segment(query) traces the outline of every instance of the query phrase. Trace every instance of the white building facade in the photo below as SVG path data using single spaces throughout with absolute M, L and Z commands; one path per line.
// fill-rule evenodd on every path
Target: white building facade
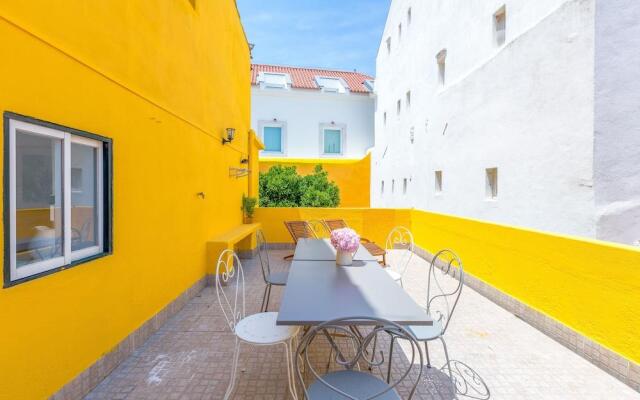
M 261 153 L 261 157 L 302 158 L 362 158 L 374 143 L 374 116 L 375 100 L 373 94 L 373 78 L 364 74 L 353 72 L 254 64 L 252 68 L 252 126 L 265 145 L 265 149 Z
M 393 0 L 378 53 L 376 85 L 377 100 L 375 149 L 372 154 L 372 206 L 411 207 L 537 229 L 632 244 L 640 238 L 640 53 L 640 3 L 626 0 L 437 0 L 431 1 Z

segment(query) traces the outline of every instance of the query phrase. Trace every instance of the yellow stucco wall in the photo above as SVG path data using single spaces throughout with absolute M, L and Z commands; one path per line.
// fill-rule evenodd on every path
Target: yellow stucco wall
M 581 238 L 565 236 L 416 210 L 412 212 L 412 228 L 417 244 L 428 250 L 450 247 L 460 255 L 468 272 L 526 304 L 629 359 L 640 362 L 640 336 L 637 331 L 640 326 L 640 252 L 637 248 Z
M 402 224 L 412 230 L 417 245 L 432 253 L 443 248 L 451 248 L 459 254 L 467 272 L 515 298 L 631 360 L 640 363 L 640 336 L 637 331 L 640 324 L 640 251 L 633 247 L 571 237 L 416 210 L 366 209 L 261 208 L 256 212 L 256 222 L 261 222 L 268 242 L 292 242 L 283 224 L 283 220 L 344 218 L 362 236 L 382 244 L 391 227 Z
M 316 165 L 321 164 L 328 173 L 329 179 L 334 181 L 338 186 L 340 190 L 340 207 L 369 207 L 370 203 L 370 173 L 371 165 L 370 152 L 366 156 L 361 159 L 329 159 L 325 158 L 315 159 L 281 158 L 260 158 L 260 171 L 265 172 L 274 165 L 295 166 L 299 174 L 306 175 L 312 173 Z
M 233 0 L 198 1 L 195 11 L 188 0 L 154 1 L 35 1 L 0 2 L 0 53 L 5 56 L 0 68 L 0 111 L 10 111 L 110 137 L 114 145 L 114 248 L 113 255 L 0 291 L 0 399 L 40 399 L 48 397 L 81 372 L 205 274 L 205 244 L 208 239 L 241 223 L 240 195 L 248 190 L 248 178 L 229 178 L 229 166 L 242 167 L 240 160 L 247 155 L 250 108 L 249 51 Z M 236 127 L 236 141 L 222 147 L 221 138 L 225 127 Z M 205 191 L 205 200 L 195 195 Z

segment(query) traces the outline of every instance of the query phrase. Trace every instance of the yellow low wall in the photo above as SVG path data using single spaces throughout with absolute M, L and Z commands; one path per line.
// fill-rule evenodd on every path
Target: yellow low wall
M 288 220 L 311 220 L 343 218 L 350 227 L 354 229 L 363 237 L 381 244 L 385 242 L 386 236 L 393 227 L 398 225 L 409 226 L 411 222 L 411 209 L 379 209 L 357 208 L 262 208 L 258 207 L 254 215 L 254 222 L 261 223 L 267 242 L 274 243 L 282 243 L 293 242 L 284 224 Z
M 375 209 L 359 209 L 259 208 L 256 213 L 256 222 L 261 222 L 268 242 L 291 242 L 282 220 L 343 218 L 361 235 L 382 244 L 387 233 L 394 225 L 404 225 L 412 230 L 417 245 L 430 252 L 443 248 L 451 248 L 459 254 L 464 263 L 466 272 L 556 320 L 628 359 L 640 363 L 640 336 L 637 331 L 640 326 L 640 251 L 633 247 L 559 235 L 417 210 Z
M 340 190 L 340 207 L 369 207 L 370 203 L 370 166 L 371 164 L 370 153 L 361 159 L 326 159 L 328 158 L 314 159 L 284 158 L 260 158 L 260 172 L 267 172 L 273 165 L 295 166 L 299 174 L 303 175 L 307 175 L 312 173 L 316 165 L 321 164 L 328 173 L 328 177 L 337 184 Z

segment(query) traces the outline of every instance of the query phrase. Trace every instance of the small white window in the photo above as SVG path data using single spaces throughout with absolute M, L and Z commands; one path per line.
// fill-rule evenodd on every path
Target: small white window
M 494 30 L 494 38 L 496 46 L 501 46 L 505 43 L 506 39 L 506 6 L 503 5 L 493 16 Z
M 323 91 L 327 92 L 342 93 L 346 93 L 346 84 L 340 78 L 324 77 L 316 77 L 316 81 L 318 85 Z
M 12 114 L 5 113 L 4 123 L 8 128 L 8 136 L 5 144 L 8 148 L 8 191 L 4 206 L 9 216 L 8 236 L 5 240 L 9 245 L 4 285 L 10 285 L 55 270 L 59 270 L 110 252 L 111 197 L 109 173 L 111 141 L 96 135 Z
M 397 100 L 397 115 L 400 115 L 401 111 L 401 100 Z
M 286 89 L 291 82 L 291 80 L 288 74 L 283 73 L 261 72 L 259 76 L 258 81 L 261 85 L 262 88 Z
M 395 179 L 392 179 L 392 193 L 394 193 L 395 189 Z
M 388 37 L 386 41 L 386 45 L 388 54 L 392 53 L 391 52 L 391 37 Z
M 342 155 L 343 153 L 345 130 L 344 125 L 338 125 L 334 123 L 326 124 L 321 125 L 321 139 L 322 155 Z
M 406 94 L 406 105 L 407 109 L 409 109 L 411 104 L 411 91 L 407 91 Z
M 263 153 L 285 154 L 286 123 L 275 119 L 272 121 L 264 121 L 260 123 L 261 138 L 265 146 Z
M 409 179 L 405 178 L 403 180 L 403 194 L 406 194 L 407 192 L 408 184 L 408 180 Z
M 412 10 L 410 7 L 407 12 L 407 25 L 410 25 L 412 21 Z
M 364 84 L 368 91 L 369 90 L 370 92 L 374 92 L 375 88 L 375 81 L 373 80 L 365 80 L 363 84 Z
M 448 50 L 444 49 L 438 53 L 436 57 L 438 68 L 438 80 L 441 87 L 445 85 L 446 79 L 445 81 L 446 75 L 446 61 L 447 51 Z
M 402 37 L 402 26 L 401 22 L 398 26 L 398 39 L 399 41 Z
M 486 168 L 486 195 L 487 199 L 496 199 L 498 195 L 498 168 Z
M 443 189 L 442 171 L 441 170 L 437 170 L 434 174 L 435 178 L 435 193 L 438 194 L 442 193 Z

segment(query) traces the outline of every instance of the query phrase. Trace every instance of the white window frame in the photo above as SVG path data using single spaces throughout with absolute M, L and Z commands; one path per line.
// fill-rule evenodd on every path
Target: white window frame
M 436 56 L 438 71 L 438 81 L 440 87 L 445 87 L 446 83 L 446 66 L 447 50 L 443 48 Z
M 321 76 L 316 76 L 315 79 L 317 85 L 323 92 L 344 94 L 349 92 L 349 88 L 347 84 L 343 79 L 339 77 Z M 334 88 L 325 86 L 322 82 L 324 80 L 329 80 L 336 81 L 340 84 L 341 88 Z
M 498 174 L 498 167 L 493 167 L 491 168 L 485 168 L 485 197 L 487 201 L 497 201 L 499 193 L 498 180 L 499 175 Z
M 434 171 L 434 192 L 436 196 L 441 195 L 443 192 L 443 171 L 441 170 L 438 170 Z
M 320 125 L 320 155 L 324 157 L 341 157 L 345 154 L 346 142 L 346 124 L 324 123 Z M 340 153 L 324 153 L 324 134 L 325 130 L 340 130 L 341 134 L 340 137 L 341 143 L 340 149 Z
M 286 73 L 280 72 L 260 71 L 258 77 L 258 81 L 261 89 L 278 89 L 280 90 L 285 89 L 285 90 L 290 88 L 292 81 L 290 75 Z M 285 83 L 283 84 L 276 84 L 267 82 L 265 75 L 276 75 L 284 77 Z
M 506 31 L 507 27 L 506 25 L 507 21 L 506 20 L 507 16 L 506 11 L 506 5 L 502 5 L 493 15 L 493 33 L 494 45 L 497 47 L 503 47 L 506 43 Z
M 265 120 L 263 121 L 259 121 L 259 132 L 261 141 L 264 143 L 264 128 L 271 127 L 281 128 L 281 151 L 274 151 L 262 150 L 261 153 L 265 155 L 287 155 L 287 139 L 287 124 L 285 121 L 273 120 Z
M 104 142 L 77 135 L 60 128 L 47 126 L 5 116 L 5 124 L 8 120 L 8 133 L 5 144 L 8 148 L 9 162 L 9 186 L 4 189 L 8 191 L 9 209 L 9 236 L 4 239 L 8 241 L 9 263 L 5 268 L 9 276 L 5 278 L 5 286 L 14 284 L 37 277 L 45 273 L 67 267 L 83 259 L 106 253 L 105 246 L 104 212 L 105 202 L 103 177 L 106 165 L 103 156 Z M 62 225 L 63 241 L 62 256 L 40 261 L 17 267 L 17 189 L 16 163 L 17 159 L 16 140 L 18 131 L 25 131 L 38 135 L 62 140 L 62 202 L 63 216 Z M 71 248 L 72 229 L 71 224 L 71 143 L 76 143 L 89 146 L 98 149 L 96 160 L 96 189 L 98 245 L 74 251 Z

